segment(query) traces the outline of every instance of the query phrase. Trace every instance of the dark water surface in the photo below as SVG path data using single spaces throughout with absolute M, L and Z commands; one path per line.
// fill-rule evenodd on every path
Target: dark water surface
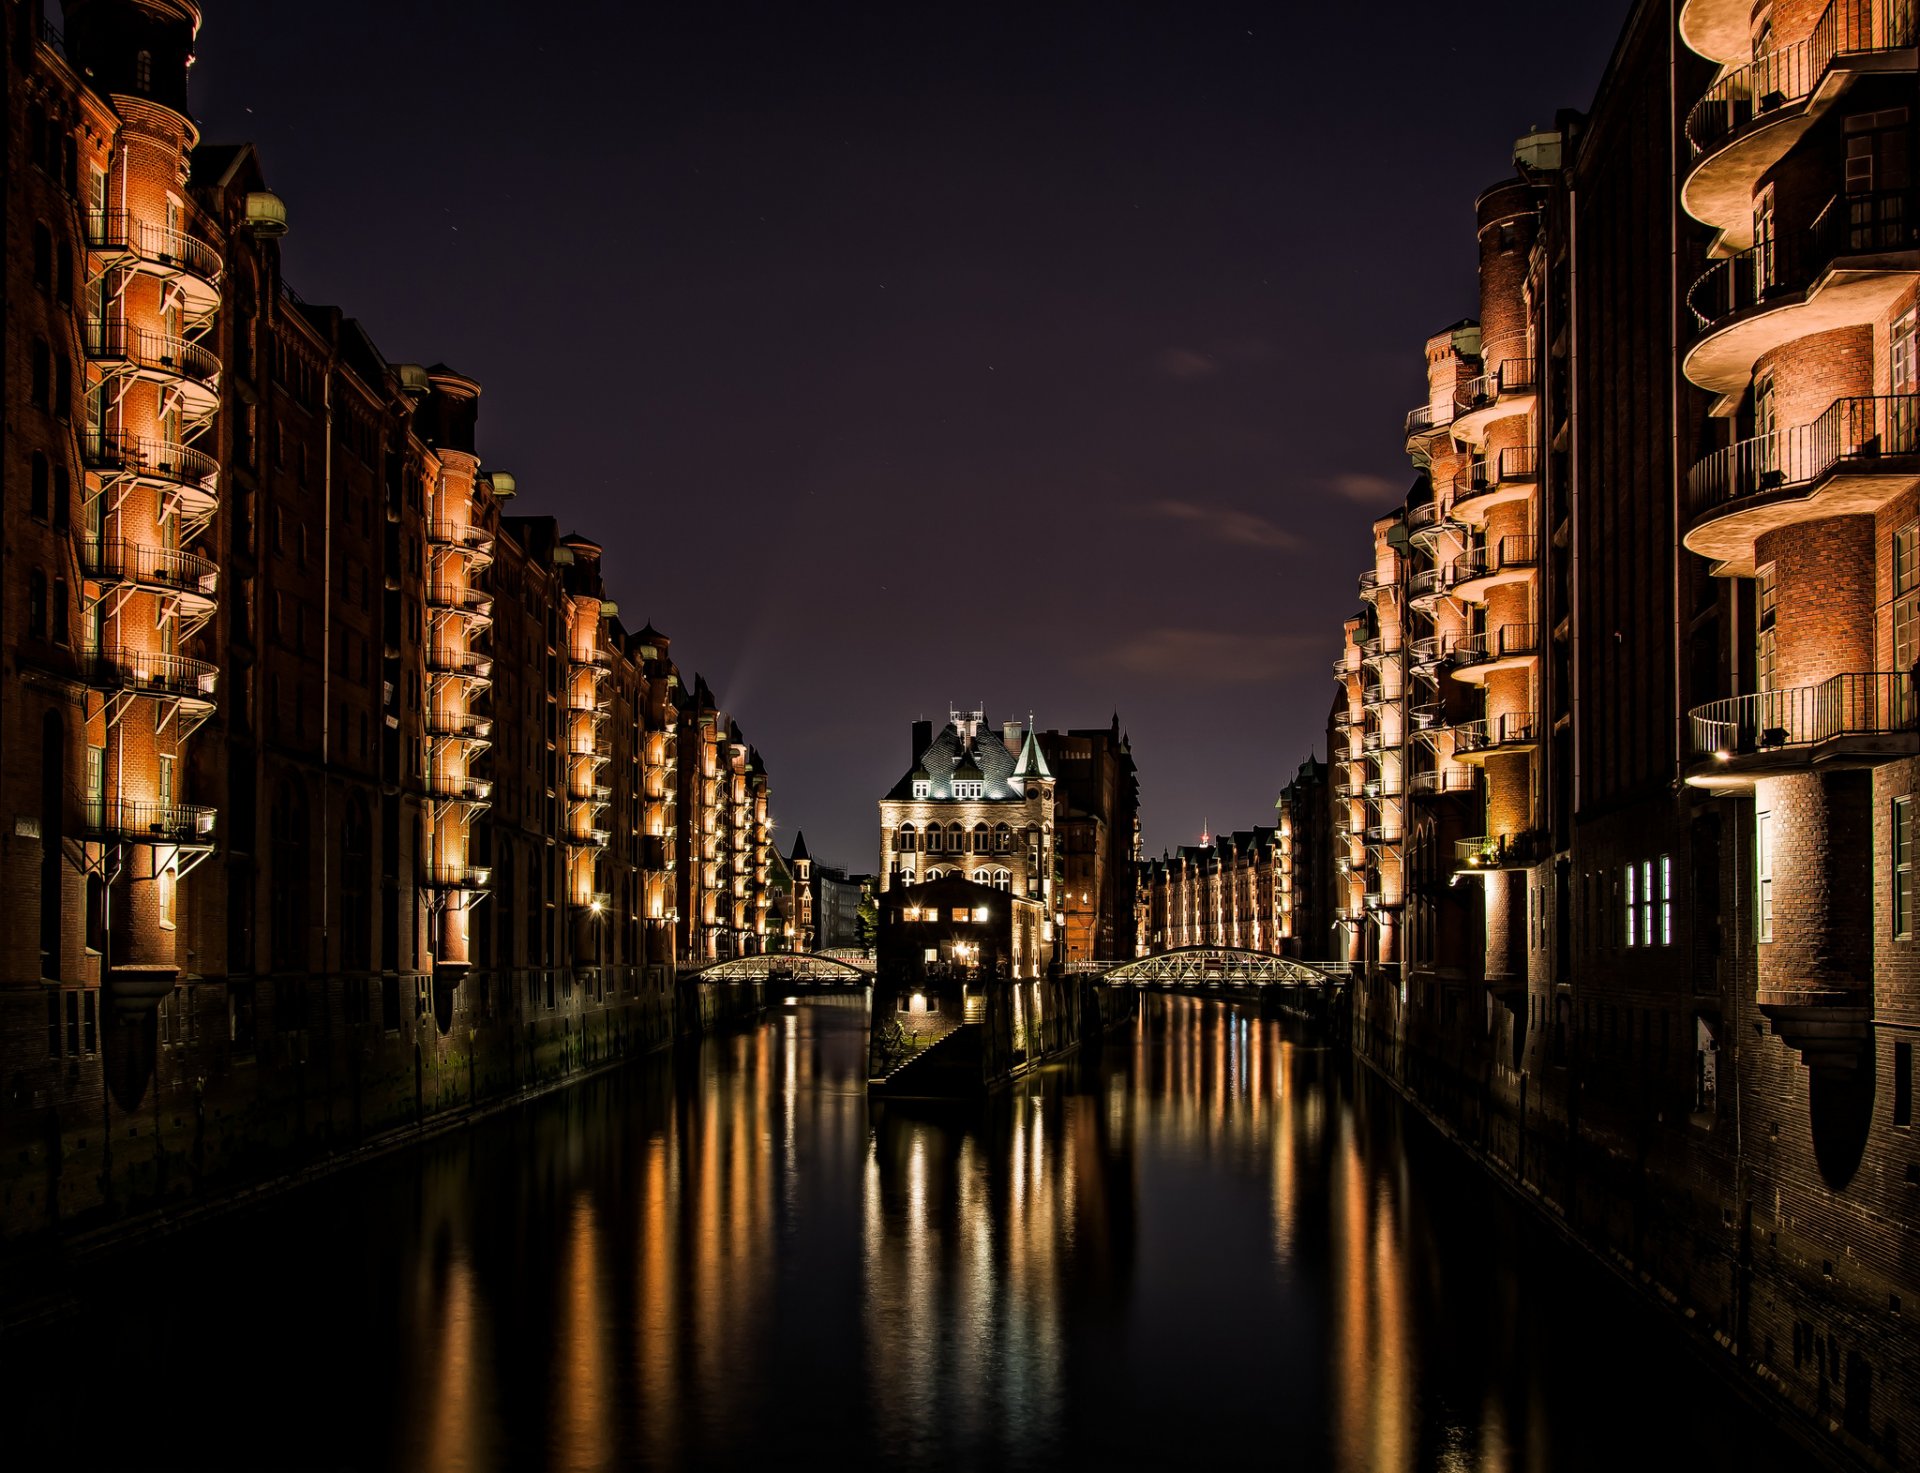
M 723 1036 L 116 1260 L 91 1275 L 77 1317 L 0 1340 L 8 1467 L 606 1468 L 636 1466 L 1187 1464 L 1354 1470 L 1721 1468 L 1750 1473 L 1798 1465 L 1620 1289 L 1563 1250 L 1344 1060 L 1231 1003 L 1153 997 L 1138 1025 L 1094 1057 L 1031 1078 L 980 1110 L 934 1114 L 868 1105 L 863 1087 L 864 1011 L 843 1001 L 806 1002 L 741 1035 Z

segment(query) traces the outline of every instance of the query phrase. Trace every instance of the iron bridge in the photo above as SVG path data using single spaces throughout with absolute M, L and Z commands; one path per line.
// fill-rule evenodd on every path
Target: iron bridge
M 871 981 L 872 963 L 867 959 L 850 960 L 810 953 L 770 953 L 736 958 L 682 973 L 681 980 L 696 982 L 725 982 L 754 981 L 814 989 L 831 988 L 864 988 Z
M 1230 948 L 1185 947 L 1121 963 L 1073 963 L 1071 971 L 1097 974 L 1110 984 L 1150 987 L 1174 986 L 1256 991 L 1271 987 L 1330 989 L 1345 981 L 1346 967 L 1340 963 L 1309 963 L 1275 954 Z

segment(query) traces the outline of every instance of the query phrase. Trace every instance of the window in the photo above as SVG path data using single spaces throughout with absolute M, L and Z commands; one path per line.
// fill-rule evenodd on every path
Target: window
M 1897 1127 L 1910 1127 L 1912 1123 L 1912 1044 L 1898 1041 L 1894 1046 L 1893 1124 Z
M 1771 816 L 1769 812 L 1756 813 L 1755 836 L 1755 860 L 1757 883 L 1756 909 L 1757 941 L 1768 942 L 1773 940 L 1772 852 Z
M 1911 308 L 1892 324 L 1890 334 L 1890 371 L 1892 392 L 1897 395 L 1920 391 L 1920 308 Z
M 1910 796 L 1894 799 L 1892 806 L 1892 893 L 1891 897 L 1892 933 L 1896 939 L 1911 940 L 1913 907 L 1912 820 L 1912 800 Z
M 1626 946 L 1632 948 L 1638 944 L 1636 890 L 1636 872 L 1633 864 L 1628 864 L 1625 869 L 1625 894 Z
M 1658 862 L 1659 945 L 1666 946 L 1672 945 L 1672 872 L 1670 855 L 1661 855 Z
M 1910 522 L 1895 532 L 1892 541 L 1893 603 L 1892 616 L 1893 650 L 1893 670 L 1898 673 L 1910 673 L 1920 661 L 1920 522 Z M 1911 708 L 1916 694 L 1908 682 L 1895 682 L 1901 708 L 1895 715 L 1903 725 L 1911 721 L 1915 713 Z
M 1756 670 L 1756 689 L 1762 693 L 1774 690 L 1777 661 L 1777 645 L 1775 625 L 1777 584 L 1773 564 L 1757 570 L 1756 579 L 1756 601 L 1757 627 L 1755 656 Z
M 135 84 L 138 91 L 148 93 L 152 88 L 152 56 L 150 51 L 142 50 L 136 53 L 135 62 Z

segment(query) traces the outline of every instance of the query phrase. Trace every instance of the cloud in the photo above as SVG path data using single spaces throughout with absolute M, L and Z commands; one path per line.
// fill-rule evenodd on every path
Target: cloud
M 1170 679 L 1190 685 L 1226 686 L 1266 683 L 1298 670 L 1329 647 L 1325 634 L 1243 633 L 1168 627 L 1140 630 L 1093 656 L 1092 665 L 1101 672 Z
M 1161 352 L 1155 360 L 1155 367 L 1166 376 L 1182 380 L 1195 380 L 1211 377 L 1219 372 L 1219 364 L 1216 359 L 1191 349 L 1179 347 L 1170 347 Z
M 1146 514 L 1162 519 L 1187 523 L 1212 539 L 1243 547 L 1265 550 L 1285 550 L 1299 546 L 1299 538 L 1268 518 L 1258 514 L 1225 507 L 1214 507 L 1179 499 L 1162 499 L 1145 508 Z
M 1355 502 L 1368 503 L 1396 502 L 1404 498 L 1406 493 L 1404 485 L 1387 477 L 1370 473 L 1348 472 L 1331 477 L 1326 484 L 1336 493 Z

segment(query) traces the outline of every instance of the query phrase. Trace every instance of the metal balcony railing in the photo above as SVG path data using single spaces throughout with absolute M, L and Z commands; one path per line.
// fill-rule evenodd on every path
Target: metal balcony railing
M 426 731 L 432 736 L 473 741 L 484 741 L 490 737 L 492 720 L 476 713 L 454 710 L 430 710 L 425 719 Z
M 1409 647 L 1411 663 L 1417 668 L 1435 665 L 1447 657 L 1451 647 L 1452 636 L 1423 636 L 1413 641 Z
M 1407 511 L 1407 525 L 1409 532 L 1428 530 L 1438 525 L 1442 519 L 1439 502 L 1435 500 L 1428 500 L 1412 507 Z
M 428 669 L 435 675 L 481 680 L 490 678 L 492 662 L 491 656 L 473 650 L 435 647 L 429 649 L 427 656 Z
M 459 863 L 442 863 L 427 865 L 424 882 L 429 888 L 447 890 L 484 889 L 490 883 L 491 873 L 490 866 Z
M 1537 717 L 1534 712 L 1508 714 L 1493 720 L 1483 719 L 1457 725 L 1452 728 L 1456 752 L 1476 752 L 1497 750 L 1502 747 L 1530 745 L 1536 741 Z
M 429 796 L 442 801 L 483 802 L 490 801 L 492 781 L 469 776 L 449 776 L 431 773 L 426 780 L 425 787 Z
M 1417 796 L 1431 796 L 1471 792 L 1475 785 L 1475 773 L 1473 768 L 1432 769 L 1416 772 L 1412 778 L 1412 792 Z
M 1411 439 L 1443 429 L 1451 422 L 1454 416 L 1454 406 L 1450 401 L 1439 405 L 1425 404 L 1417 407 L 1408 413 L 1405 420 L 1405 437 Z
M 1912 675 L 1907 672 L 1840 673 L 1816 685 L 1769 691 L 1719 700 L 1694 708 L 1689 714 L 1693 750 L 1699 754 L 1720 757 L 1816 745 L 1844 737 L 1887 735 L 1920 729 L 1920 704 Z
M 1530 866 L 1544 857 L 1544 837 L 1534 831 L 1512 834 L 1488 835 L 1455 841 L 1456 862 L 1463 868 L 1490 869 Z
M 132 472 L 177 484 L 203 488 L 209 487 L 218 475 L 218 463 L 213 457 L 190 447 L 152 438 L 107 431 L 83 430 L 80 437 L 82 460 L 91 468 Z
M 435 580 L 428 583 L 426 598 L 427 606 L 440 610 L 477 616 L 484 616 L 491 612 L 492 600 L 491 594 L 470 585 L 462 586 L 449 581 Z
M 1748 310 L 1804 293 L 1835 260 L 1851 255 L 1920 249 L 1920 191 L 1908 189 L 1836 195 L 1805 230 L 1784 230 L 1731 257 L 1712 262 L 1687 291 L 1687 300 L 1700 336 L 1712 331 Z
M 84 679 L 90 688 L 196 700 L 212 700 L 216 690 L 219 666 L 207 661 L 119 646 L 114 646 L 81 655 Z
M 597 805 L 606 805 L 611 801 L 612 791 L 610 785 L 591 783 L 575 783 L 570 786 L 569 796 L 573 802 Z
M 470 522 L 461 522 L 448 519 L 438 519 L 427 523 L 427 541 L 434 546 L 482 553 L 491 549 L 492 537 L 484 528 Z
M 214 836 L 217 810 L 208 806 L 146 802 L 91 796 L 81 798 L 83 834 L 93 840 L 147 842 L 169 845 L 211 845 Z
M 1916 35 L 1914 0 L 1832 0 L 1805 41 L 1768 51 L 1716 82 L 1688 113 L 1685 129 L 1696 158 L 1728 142 L 1745 129 L 1810 97 L 1829 68 L 1843 57 L 1913 46 Z
M 570 651 L 570 659 L 573 664 L 596 669 L 605 669 L 611 666 L 611 655 L 609 651 L 597 645 L 581 645 L 573 645 Z
M 1397 571 L 1382 572 L 1376 568 L 1364 571 L 1358 578 L 1359 595 L 1364 599 L 1383 588 L 1391 589 L 1397 576 Z
M 127 363 L 146 371 L 210 387 L 217 378 L 221 368 L 220 360 L 201 342 L 135 328 L 119 322 L 97 324 L 83 334 L 85 353 L 91 359 L 112 363 Z
M 86 576 L 103 581 L 130 582 L 144 587 L 164 589 L 211 599 L 217 590 L 218 566 L 212 559 L 198 554 L 130 542 L 123 539 L 87 540 L 81 544 L 80 561 Z
M 1920 457 L 1920 394 L 1852 397 L 1836 400 L 1811 424 L 1749 438 L 1705 457 L 1690 469 L 1688 483 L 1690 513 L 1698 518 L 1747 497 L 1783 492 L 1815 483 L 1830 474 L 1850 470 L 1899 469 L 1885 464 L 1900 457 Z
M 1510 623 L 1491 630 L 1463 636 L 1453 646 L 1453 659 L 1460 664 L 1475 664 L 1499 659 L 1531 656 L 1538 652 L 1539 625 L 1532 623 Z
M 1530 391 L 1535 387 L 1537 375 L 1533 357 L 1510 357 L 1489 371 L 1466 381 L 1455 392 L 1455 414 L 1463 414 L 1491 406 L 1507 396 Z
M 1449 572 L 1444 566 L 1418 570 L 1409 581 L 1409 599 L 1426 599 L 1445 593 L 1449 585 Z

